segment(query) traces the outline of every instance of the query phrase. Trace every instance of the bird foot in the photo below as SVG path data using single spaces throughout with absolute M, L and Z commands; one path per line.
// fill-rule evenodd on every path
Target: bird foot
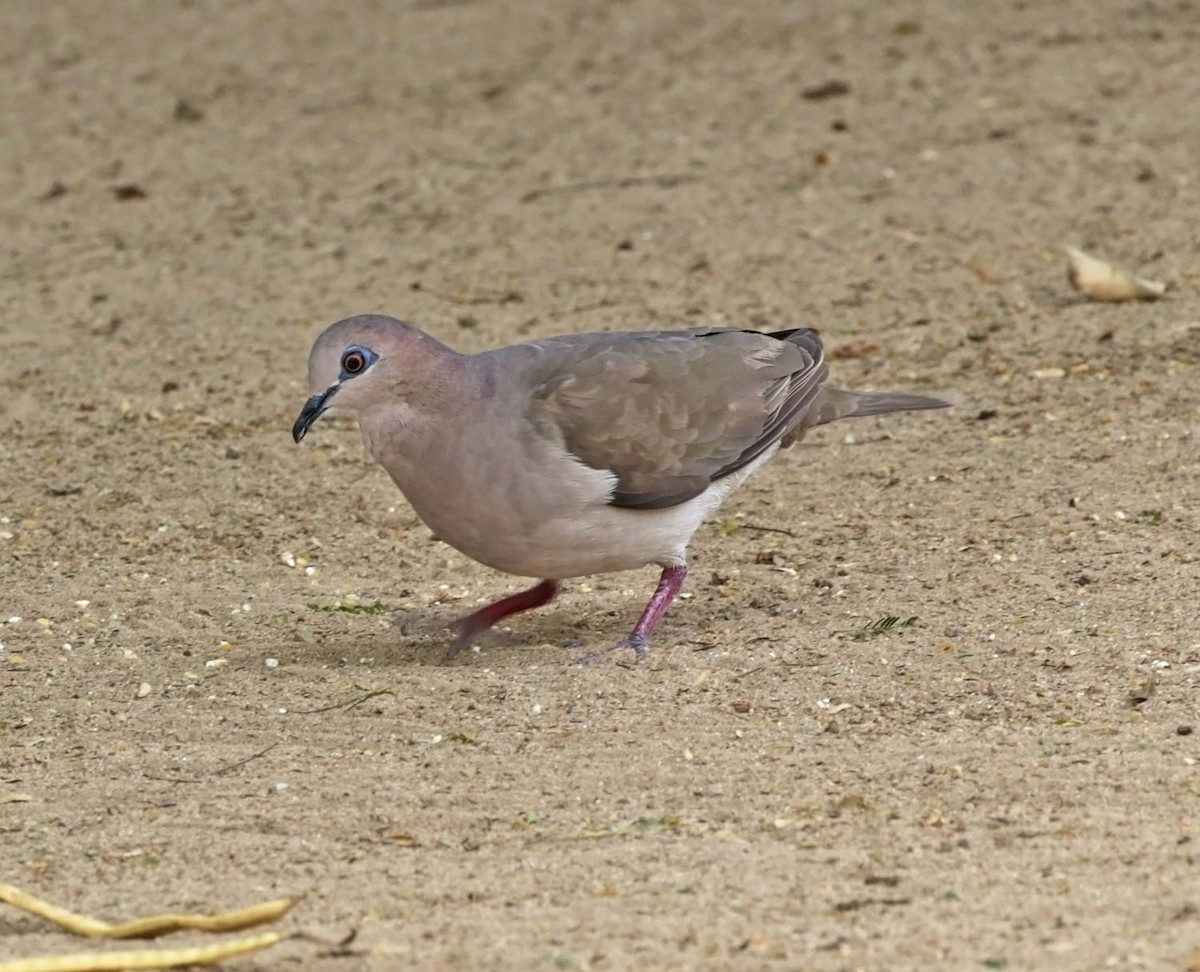
M 484 606 L 455 623 L 457 634 L 444 655 L 443 663 L 449 663 L 478 636 L 509 616 L 544 605 L 554 598 L 559 588 L 559 582 L 547 579 L 527 590 L 521 591 Z
M 465 619 L 455 626 L 459 632 L 447 648 L 443 656 L 443 664 L 448 664 L 454 661 L 461 651 L 470 645 L 477 634 L 486 629 L 482 627 L 476 627 L 469 624 L 469 619 Z
M 627 649 L 633 651 L 635 663 L 643 661 L 650 647 L 650 638 L 641 635 L 633 634 L 618 642 L 583 656 L 579 661 L 580 666 L 589 665 L 610 655 L 615 652 Z

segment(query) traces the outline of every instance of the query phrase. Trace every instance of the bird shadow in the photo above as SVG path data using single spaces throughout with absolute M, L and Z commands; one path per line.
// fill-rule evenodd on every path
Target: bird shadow
M 470 659 L 477 652 L 490 652 L 495 649 L 540 648 L 548 645 L 568 649 L 583 648 L 582 625 L 575 620 L 570 620 L 568 612 L 551 609 L 545 613 L 534 611 L 509 619 L 489 631 L 484 631 L 449 664 Z M 421 659 L 431 653 L 436 661 L 441 662 L 457 631 L 457 626 L 464 616 L 464 612 L 432 611 L 421 608 L 414 611 L 396 611 L 391 616 L 392 630 L 409 640 L 413 637 L 420 645 Z
M 389 617 L 391 625 L 373 630 L 366 638 L 361 632 L 343 631 L 324 635 L 316 647 L 316 652 L 334 658 L 368 655 L 389 664 L 455 665 L 468 664 L 482 653 L 494 661 L 502 653 L 520 657 L 521 650 L 551 646 L 563 649 L 565 660 L 571 660 L 578 650 L 587 647 L 588 630 L 582 622 L 571 619 L 568 611 L 531 612 L 505 621 L 502 625 L 482 633 L 454 658 L 447 659 L 446 654 L 454 640 L 458 623 L 465 616 L 463 611 L 431 608 L 393 611 Z

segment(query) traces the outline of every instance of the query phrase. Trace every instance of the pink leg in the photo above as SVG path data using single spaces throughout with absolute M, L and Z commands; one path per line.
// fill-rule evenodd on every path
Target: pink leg
M 478 635 L 487 630 L 506 617 L 545 605 L 555 597 L 559 589 L 559 582 L 555 580 L 544 580 L 531 588 L 511 595 L 481 608 L 458 622 L 458 634 L 446 653 L 446 660 L 452 659 Z
M 687 576 L 687 565 L 664 567 L 657 587 L 629 636 L 622 641 L 585 657 L 580 663 L 586 664 L 613 651 L 628 648 L 634 652 L 637 661 L 643 660 L 649 648 L 651 636 L 682 588 Z

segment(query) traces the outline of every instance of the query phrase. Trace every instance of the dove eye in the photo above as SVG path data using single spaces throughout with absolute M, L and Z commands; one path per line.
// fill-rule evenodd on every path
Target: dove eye
M 368 357 L 363 350 L 356 348 L 352 348 L 343 353 L 341 360 L 341 367 L 344 375 L 353 376 L 358 374 L 365 370 L 369 363 Z

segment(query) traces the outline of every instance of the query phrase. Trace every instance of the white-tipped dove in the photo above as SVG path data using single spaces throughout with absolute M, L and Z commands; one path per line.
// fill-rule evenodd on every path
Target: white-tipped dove
M 422 520 L 443 540 L 474 560 L 509 574 L 541 578 L 536 586 L 485 606 L 462 620 L 446 657 L 451 658 L 482 632 L 511 615 L 549 603 L 564 578 L 657 565 L 663 569 L 658 586 L 629 636 L 607 649 L 628 648 L 641 660 L 652 634 L 685 582 L 688 543 L 701 522 L 780 447 L 794 445 L 811 428 L 840 418 L 946 407 L 946 401 L 912 394 L 844 391 L 823 385 L 829 372 L 818 331 L 806 328 L 769 333 L 720 327 L 570 335 L 461 355 L 410 324 L 384 316 L 362 315 L 335 322 L 318 337 L 309 357 L 310 396 L 292 430 L 296 443 L 331 406 L 356 416 L 368 451 L 383 466 Z

